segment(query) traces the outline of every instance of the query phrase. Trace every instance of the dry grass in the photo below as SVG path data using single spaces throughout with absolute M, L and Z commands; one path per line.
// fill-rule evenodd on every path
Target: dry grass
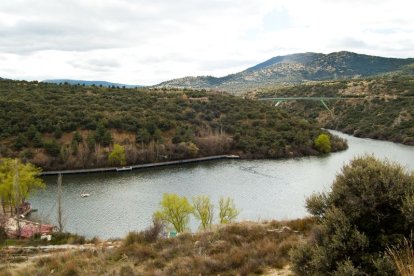
M 401 246 L 390 248 L 387 250 L 389 255 L 393 261 L 397 269 L 401 276 L 410 276 L 414 275 L 414 250 L 412 242 L 411 242 L 406 239 L 404 239 L 404 241 Z
M 159 232 L 159 228 L 154 229 L 154 227 L 139 233 L 133 232 L 129 234 L 117 248 L 65 253 L 40 259 L 25 268 L 18 271 L 14 270 L 5 270 L 0 272 L 3 275 L 47 275 L 53 273 L 53 275 L 219 275 L 242 275 L 265 274 L 269 271 L 276 271 L 283 270 L 289 263 L 289 250 L 301 240 L 303 235 L 308 235 L 310 228 L 314 224 L 312 220 L 303 219 L 299 220 L 282 222 L 273 221 L 262 223 L 243 222 L 218 227 L 210 231 L 200 232 L 195 234 L 187 233 L 182 234 L 175 238 L 158 238 L 154 235 Z M 291 228 L 281 231 L 282 226 L 287 226 Z

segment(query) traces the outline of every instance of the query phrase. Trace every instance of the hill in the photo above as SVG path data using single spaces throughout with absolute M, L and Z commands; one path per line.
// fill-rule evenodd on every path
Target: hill
M 274 57 L 262 63 L 256 65 L 238 73 L 219 78 L 208 76 L 192 77 L 188 77 L 167 81 L 159 84 L 155 87 L 171 87 L 201 89 L 223 90 L 234 93 L 240 93 L 257 89 L 257 88 L 276 85 L 297 84 L 305 83 L 311 81 L 336 80 L 358 78 L 385 74 L 396 73 L 413 74 L 414 70 L 414 58 L 404 59 L 379 57 L 359 54 L 344 51 L 327 54 L 311 53 L 305 53 Z
M 410 145 L 414 145 L 414 76 L 385 76 L 372 78 L 336 81 L 330 81 L 286 87 L 277 87 L 261 89 L 257 94 L 253 93 L 253 97 L 335 97 L 350 98 L 346 100 L 333 100 L 325 101 L 331 111 L 329 111 L 318 101 L 296 101 L 282 102 L 277 107 L 297 116 L 301 116 L 309 120 L 317 120 L 321 127 L 335 129 L 359 137 L 387 140 Z
M 0 88 L 0 157 L 19 157 L 46 169 L 84 168 L 113 166 L 108 157 L 114 148 L 114 144 L 120 144 L 125 150 L 125 160 L 127 164 L 138 164 L 224 154 L 234 154 L 252 158 L 278 158 L 321 154 L 314 145 L 314 141 L 322 131 L 312 122 L 288 114 L 284 111 L 275 109 L 255 100 L 244 99 L 222 93 L 139 88 L 131 89 L 61 85 L 34 82 L 1 80 Z M 344 149 L 346 145 L 343 141 L 332 139 L 332 150 Z
M 75 85 L 88 86 L 109 87 L 118 87 L 123 88 L 121 87 L 130 88 L 143 87 L 140 85 L 131 85 L 118 83 L 114 83 L 105 81 L 92 81 L 82 80 L 62 79 L 53 79 L 49 80 L 43 80 L 42 82 L 58 84 L 68 84 Z

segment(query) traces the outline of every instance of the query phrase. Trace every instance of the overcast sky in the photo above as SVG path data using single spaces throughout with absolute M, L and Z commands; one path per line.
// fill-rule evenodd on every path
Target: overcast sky
M 240 71 L 275 56 L 301 52 L 314 52 L 327 53 L 344 50 L 367 54 L 402 58 L 414 57 L 414 5 L 412 0 L 265 0 L 43 0 L 5 0 L 0 2 L 0 77 L 16 79 L 37 80 L 64 78 L 92 80 L 105 80 L 119 83 L 148 85 L 179 77 L 202 75 L 222 76 Z

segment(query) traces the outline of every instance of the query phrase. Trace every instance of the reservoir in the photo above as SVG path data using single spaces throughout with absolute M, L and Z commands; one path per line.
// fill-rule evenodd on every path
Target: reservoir
M 414 147 L 389 142 L 358 138 L 333 131 L 331 132 L 348 140 L 349 150 L 334 153 L 321 157 L 312 157 L 278 160 L 225 160 L 121 172 L 101 173 L 63 176 L 63 203 L 65 231 L 76 233 L 90 238 L 96 236 L 104 239 L 122 237 L 130 231 L 141 231 L 151 224 L 152 214 L 158 209 L 163 193 L 174 193 L 185 196 L 190 200 L 193 195 L 209 195 L 216 207 L 221 196 L 233 198 L 237 208 L 241 210 L 238 220 L 258 221 L 275 219 L 279 220 L 306 217 L 305 199 L 314 192 L 329 191 L 336 174 L 340 172 L 342 166 L 348 163 L 353 157 L 368 154 L 398 162 L 409 170 L 414 170 Z M 33 213 L 32 218 L 40 221 L 56 224 L 56 187 L 57 176 L 44 177 L 47 186 L 45 190 L 38 191 L 29 200 L 38 212 Z M 190 221 L 192 231 L 197 229 L 196 222 Z M 90 197 L 80 197 L 87 192 Z

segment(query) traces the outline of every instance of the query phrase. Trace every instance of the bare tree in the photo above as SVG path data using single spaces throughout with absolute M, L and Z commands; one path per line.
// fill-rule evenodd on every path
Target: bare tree
M 59 232 L 63 232 L 63 226 L 64 228 L 63 222 L 63 218 L 62 201 L 61 203 L 62 197 L 62 174 L 59 173 L 57 183 L 57 220 L 58 224 Z
M 14 206 L 16 214 L 17 237 L 20 238 L 21 236 L 22 228 L 21 230 L 20 217 L 20 206 L 21 200 L 19 182 L 19 160 L 15 158 L 15 172 L 13 180 L 14 200 Z

